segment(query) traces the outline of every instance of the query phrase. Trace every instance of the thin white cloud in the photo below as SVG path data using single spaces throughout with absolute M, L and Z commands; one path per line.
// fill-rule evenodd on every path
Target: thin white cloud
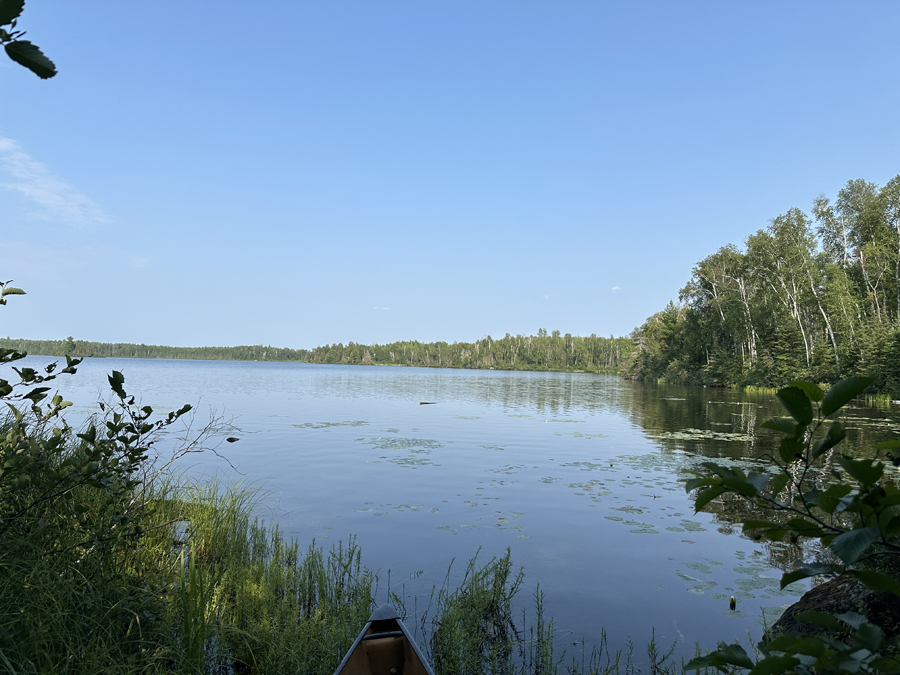
M 611 291 L 614 293 L 618 292 L 618 291 L 622 290 L 620 286 L 616 285 L 612 287 Z
M 132 257 L 131 260 L 132 265 L 137 268 L 146 268 L 150 266 L 153 261 L 153 257 Z
M 18 192 L 35 204 L 38 208 L 30 214 L 37 219 L 59 221 L 70 225 L 83 226 L 107 223 L 111 220 L 100 206 L 91 200 L 70 184 L 52 174 L 47 167 L 27 154 L 16 141 L 0 136 L 0 172 L 7 180 L 0 183 L 4 188 Z

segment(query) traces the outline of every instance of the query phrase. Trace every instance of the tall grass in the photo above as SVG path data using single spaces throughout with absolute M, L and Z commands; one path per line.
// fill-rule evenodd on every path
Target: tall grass
M 866 405 L 872 407 L 881 407 L 886 408 L 891 406 L 892 399 L 891 398 L 891 394 L 887 393 L 883 393 L 879 394 L 865 394 L 863 398 Z
M 58 527 L 51 508 L 34 516 L 38 525 L 23 532 L 6 532 L 0 545 L 0 673 L 205 673 L 227 671 L 237 673 L 332 673 L 372 610 L 374 575 L 362 566 L 360 548 L 353 542 L 324 551 L 313 543 L 302 552 L 296 542 L 286 541 L 276 526 L 268 526 L 253 517 L 254 491 L 232 486 L 224 490 L 214 481 L 179 489 L 171 482 L 156 485 L 143 515 L 145 534 L 137 539 L 78 545 L 85 535 L 75 527 Z M 84 499 L 93 509 L 79 515 L 80 523 L 103 518 L 102 500 Z
M 578 651 L 572 655 L 560 647 L 553 620 L 544 613 L 544 593 L 536 586 L 531 603 L 521 612 L 521 622 L 515 622 L 514 598 L 523 586 L 524 572 L 514 569 L 509 549 L 504 555 L 479 565 L 477 555 L 467 562 L 461 582 L 451 583 L 452 562 L 442 585 L 432 591 L 427 607 L 415 620 L 416 628 L 437 674 L 444 675 L 636 675 L 643 672 L 659 675 L 684 673 L 682 661 L 673 659 L 674 646 L 661 650 L 652 631 L 646 650 L 646 658 L 636 658 L 633 643 L 629 642 L 624 650 L 610 651 L 604 631 L 599 645 L 587 646 L 582 642 Z M 394 603 L 402 607 L 401 599 L 394 595 Z
M 742 387 L 743 392 L 749 394 L 764 395 L 768 396 L 777 394 L 778 388 L 753 385 L 746 385 Z

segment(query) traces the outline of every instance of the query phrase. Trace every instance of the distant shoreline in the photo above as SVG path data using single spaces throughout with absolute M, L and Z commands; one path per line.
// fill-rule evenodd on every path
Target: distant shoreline
M 0 349 L 15 350 L 34 355 L 57 357 L 173 359 L 242 361 L 293 362 L 316 364 L 372 365 L 515 371 L 620 373 L 631 360 L 635 348 L 629 338 L 561 336 L 557 330 L 550 334 L 542 330 L 537 336 L 507 335 L 497 340 L 489 336 L 472 343 L 461 343 L 404 341 L 380 345 L 366 345 L 354 343 L 327 345 L 308 350 L 275 347 L 263 345 L 246 345 L 231 347 L 178 347 L 125 343 L 106 343 L 75 340 L 71 337 L 64 340 L 39 340 L 0 338 Z

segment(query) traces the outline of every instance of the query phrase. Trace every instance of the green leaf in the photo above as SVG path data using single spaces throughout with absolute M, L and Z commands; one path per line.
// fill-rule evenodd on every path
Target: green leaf
M 706 461 L 708 462 L 701 462 L 701 466 L 723 478 L 727 478 L 734 477 L 736 474 L 735 470 L 725 466 L 720 465 L 714 462 Z
M 782 492 L 790 479 L 789 473 L 781 473 L 769 482 L 772 497 L 776 498 L 778 494 Z
M 779 455 L 784 463 L 791 463 L 802 457 L 803 452 L 806 446 L 802 441 L 794 437 L 783 438 L 779 445 Z
M 859 629 L 866 621 L 866 617 L 856 612 L 846 612 L 839 614 L 835 614 L 836 618 L 842 621 L 854 629 Z
M 894 577 L 888 574 L 873 571 L 863 570 L 848 570 L 846 574 L 858 579 L 870 589 L 880 592 L 889 592 L 900 597 L 900 582 Z
M 744 496 L 750 498 L 757 497 L 758 491 L 755 486 L 746 480 L 746 478 L 736 476 L 724 479 L 723 478 L 722 486 Z
M 815 657 L 821 656 L 826 651 L 826 646 L 817 638 L 810 636 L 794 636 L 784 635 L 764 644 L 765 651 L 777 651 L 803 654 Z M 834 620 L 835 625 L 839 627 L 838 621 Z
M 783 406 L 788 412 L 799 424 L 806 425 L 810 424 L 813 419 L 813 411 L 810 399 L 802 389 L 794 386 L 788 386 L 781 389 L 777 392 L 776 396 Z
M 740 667 L 749 668 L 754 665 L 744 649 L 738 644 L 720 646 L 716 652 L 725 664 L 734 665 Z
M 91 444 L 94 444 L 96 440 L 96 428 L 92 423 L 84 433 L 75 435 L 79 438 Z
M 0 0 L 0 25 L 5 25 L 9 24 L 20 16 L 24 7 L 24 0 Z
M 780 524 L 773 521 L 765 520 L 747 520 L 742 523 L 743 531 L 745 531 L 756 529 L 768 529 L 781 527 Z
M 883 441 L 875 444 L 875 448 L 883 450 L 889 450 L 896 449 L 900 448 L 900 439 L 894 439 L 893 440 Z
M 836 629 L 840 629 L 841 625 L 833 615 L 825 612 L 817 611 L 807 611 L 795 615 L 794 618 L 802 622 L 828 627 Z
M 748 675 L 781 675 L 785 673 L 790 672 L 792 668 L 800 663 L 799 659 L 792 656 L 783 655 L 779 656 L 768 656 L 762 659 L 749 671 Z
M 873 662 L 869 665 L 874 669 L 874 672 L 887 674 L 900 673 L 900 657 L 884 657 Z
M 840 421 L 836 420 L 830 426 L 828 432 L 825 437 L 819 440 L 813 447 L 812 454 L 813 458 L 817 458 L 842 441 L 846 437 L 846 432 Z
M 702 668 L 716 667 L 718 670 L 722 666 L 732 665 L 744 668 L 752 668 L 754 664 L 747 655 L 744 649 L 738 644 L 727 645 L 720 641 L 718 650 L 709 653 L 704 656 L 694 658 L 685 665 L 686 670 L 698 670 Z
M 809 505 L 813 506 L 817 506 L 819 502 L 821 492 L 817 487 L 812 487 L 811 489 L 803 493 L 802 494 L 803 500 Z
M 4 45 L 7 55 L 14 61 L 27 68 L 42 79 L 47 79 L 56 75 L 57 71 L 55 65 L 41 52 L 40 48 L 29 41 L 23 40 L 17 40 Z
M 821 404 L 821 411 L 824 416 L 829 416 L 838 410 L 855 397 L 864 391 L 874 381 L 875 377 L 851 377 L 840 381 L 831 387 L 825 395 Z
M 854 503 L 860 495 L 857 493 L 851 493 L 838 500 L 838 504 L 836 510 L 839 514 L 849 509 Z
M 23 413 L 15 406 L 7 402 L 6 404 L 9 408 L 18 423 L 22 422 L 24 417 Z
M 900 516 L 895 516 L 890 518 L 890 519 L 884 527 L 883 530 L 887 536 L 894 536 L 900 533 Z
M 838 484 L 832 485 L 819 495 L 819 507 L 824 511 L 829 514 L 833 513 L 837 507 L 840 499 L 852 491 L 851 485 L 843 484 Z
M 882 648 L 884 641 L 884 634 L 881 628 L 870 623 L 864 623 L 859 628 L 854 636 L 860 643 L 864 647 L 873 652 L 877 652 Z
M 108 381 L 112 389 L 120 398 L 125 399 L 126 394 L 123 388 L 124 376 L 121 372 L 113 370 L 111 375 L 108 377 Z
M 792 381 L 785 384 L 785 387 L 794 387 L 802 390 L 807 397 L 812 401 L 816 401 L 817 402 L 822 400 L 824 396 L 824 392 L 816 385 L 810 382 L 802 381 Z
M 711 501 L 724 493 L 727 490 L 721 486 L 716 486 L 701 491 L 697 496 L 695 500 L 695 513 L 701 510 Z
M 850 457 L 842 454 L 838 459 L 838 463 L 855 479 L 863 485 L 871 485 L 877 482 L 883 476 L 884 467 L 882 463 L 874 460 L 865 459 L 855 460 Z
M 833 571 L 832 566 L 816 563 L 810 564 L 800 564 L 798 568 L 791 572 L 783 574 L 780 583 L 780 588 L 783 589 L 791 583 L 798 580 L 824 574 L 829 574 Z
M 796 433 L 796 423 L 788 418 L 772 418 L 760 425 L 763 428 L 769 429 L 792 435 Z
M 786 529 L 795 531 L 797 534 L 810 537 L 817 537 L 825 535 L 827 533 L 814 523 L 802 518 L 791 518 L 782 526 Z
M 687 480 L 684 489 L 689 493 L 698 487 L 712 485 L 714 481 L 719 482 L 718 478 L 708 476 L 704 476 Z
M 756 490 L 758 494 L 764 491 L 771 477 L 770 474 L 764 473 L 765 474 L 750 473 L 747 478 L 747 482 L 753 486 Z
M 19 288 L 6 286 L 2 288 L 2 291 L 0 291 L 0 297 L 4 297 L 8 295 L 25 295 L 26 293 L 25 291 Z
M 36 387 L 23 396 L 24 400 L 25 399 L 31 400 L 33 403 L 37 403 L 47 397 L 45 392 L 50 391 L 50 387 Z
M 843 561 L 845 565 L 849 565 L 856 561 L 869 546 L 880 538 L 880 532 L 878 526 L 871 526 L 848 531 L 841 534 L 836 537 L 829 543 L 828 547 Z

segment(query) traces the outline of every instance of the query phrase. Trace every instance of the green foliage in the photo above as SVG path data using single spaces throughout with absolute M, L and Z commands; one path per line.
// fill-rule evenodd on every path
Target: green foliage
M 0 42 L 10 59 L 30 70 L 42 79 L 47 79 L 56 75 L 56 66 L 42 52 L 39 47 L 27 40 L 21 39 L 25 32 L 16 29 L 18 20 L 24 8 L 24 0 L 0 0 Z M 0 304 L 5 304 L 1 297 Z
M 429 605 L 433 605 L 434 616 L 429 644 L 430 655 L 436 671 L 469 675 L 480 673 L 502 672 L 507 668 L 518 642 L 518 637 L 513 618 L 511 603 L 523 580 L 523 571 L 513 572 L 510 550 L 502 557 L 492 559 L 481 567 L 477 566 L 475 557 L 469 561 L 461 584 L 455 588 L 450 585 L 450 569 L 443 586 L 433 594 Z
M 834 382 L 848 375 L 874 376 L 876 390 L 900 397 L 900 175 L 882 187 L 852 179 L 839 193 L 834 205 L 824 197 L 816 198 L 811 217 L 795 207 L 774 218 L 768 228 L 749 235 L 742 249 L 730 244 L 698 261 L 676 305 L 672 304 L 647 319 L 632 335 L 638 349 L 628 374 L 639 379 L 724 386 L 749 384 L 773 387 L 791 381 Z
M 142 658 L 161 615 L 163 590 L 159 573 L 150 573 L 140 560 L 147 533 L 171 527 L 174 521 L 160 522 L 154 506 L 153 490 L 169 465 L 182 453 L 178 450 L 167 460 L 161 460 L 152 449 L 161 432 L 190 411 L 190 405 L 156 420 L 150 406 L 138 407 L 125 390 L 123 376 L 113 373 L 115 401 L 105 407 L 106 417 L 96 419 L 77 434 L 60 415 L 71 403 L 50 391 L 49 383 L 62 374 L 73 375 L 80 360 L 66 357 L 66 366 L 57 371 L 57 362 L 40 369 L 13 365 L 26 357 L 26 353 L 0 348 L 0 366 L 10 366 L 18 381 L 0 380 L 0 397 L 9 415 L 0 426 L 0 610 L 0 651 L 12 671 L 33 672 L 85 671 L 117 664 L 124 668 Z M 6 296 L 24 294 L 7 284 L 1 284 Z M 197 444 L 187 444 L 182 451 L 197 450 Z M 85 633 L 96 634 L 96 639 L 85 641 Z
M 854 377 L 841 380 L 824 393 L 809 382 L 791 382 L 776 395 L 793 420 L 773 419 L 762 426 L 784 435 L 777 456 L 768 457 L 777 474 L 749 474 L 708 462 L 703 464 L 705 471 L 692 471 L 685 489 L 694 493 L 695 509 L 703 509 L 712 499 L 743 499 L 771 514 L 770 520 L 744 519 L 744 532 L 776 541 L 786 536 L 819 539 L 833 561 L 802 563 L 782 576 L 781 587 L 812 576 L 852 577 L 874 591 L 900 596 L 900 584 L 887 561 L 900 552 L 900 489 L 885 478 L 885 464 L 876 458 L 854 458 L 834 452 L 846 434 L 840 422 L 826 420 L 872 384 L 874 378 Z M 887 673 L 900 672 L 897 637 L 887 638 L 875 618 L 855 613 L 834 614 L 809 612 L 795 617 L 811 625 L 810 635 L 779 635 L 759 643 L 755 662 L 739 645 L 720 644 L 717 650 L 689 661 L 687 668 L 715 668 L 721 672 L 780 673 Z M 900 441 L 880 443 L 878 450 L 900 447 Z M 814 632 L 813 626 L 826 627 L 829 633 Z

